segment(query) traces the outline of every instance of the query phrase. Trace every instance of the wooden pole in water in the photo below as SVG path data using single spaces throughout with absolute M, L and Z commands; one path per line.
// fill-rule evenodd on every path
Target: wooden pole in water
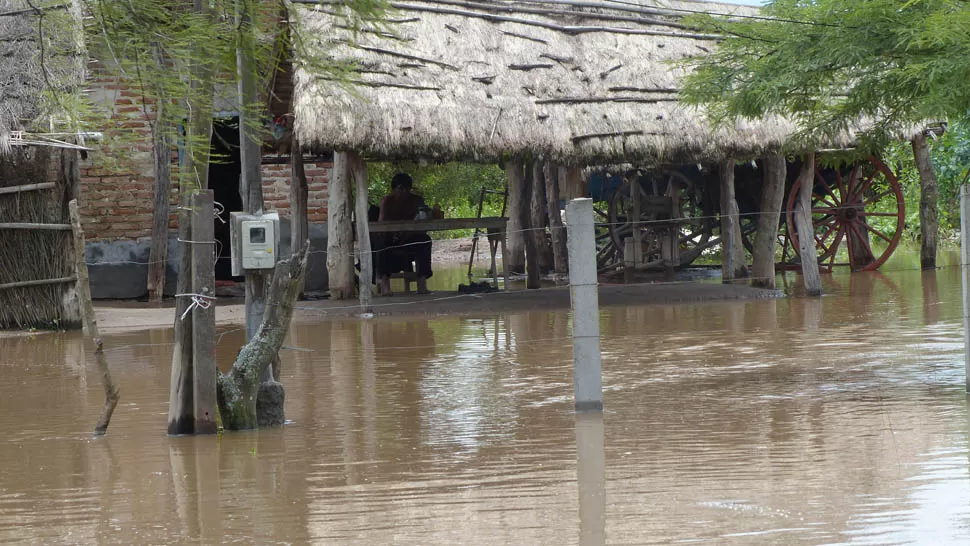
M 213 434 L 217 432 L 216 386 L 217 372 L 216 362 L 214 257 L 215 252 L 213 190 L 205 190 L 194 194 L 192 205 L 192 288 L 194 306 L 192 310 L 193 382 L 193 410 L 194 430 L 195 434 Z
M 817 258 L 814 230 L 811 213 L 812 198 L 815 176 L 815 155 L 813 151 L 805 154 L 799 175 L 799 191 L 794 218 L 798 235 L 799 251 L 806 294 L 810 296 L 822 296 L 821 280 Z
M 938 197 L 939 193 L 937 177 L 932 163 L 925 134 L 921 133 L 913 137 L 912 144 L 914 158 L 920 177 L 921 196 L 920 201 L 921 267 L 925 269 L 932 269 L 936 267 L 936 259 L 938 243 L 939 227 Z
M 328 229 L 327 262 L 329 288 L 331 299 L 352 299 L 354 266 L 353 261 L 353 229 L 351 217 L 352 206 L 350 201 L 351 189 L 348 152 L 335 152 L 331 179 L 328 188 L 329 193 L 328 204 Z
M 570 297 L 573 319 L 574 392 L 576 411 L 603 411 L 602 370 L 599 342 L 599 316 L 595 237 L 592 199 L 587 198 L 571 200 L 567 205 L 569 270 L 570 274 Z
M 367 313 L 371 312 L 371 292 L 373 273 L 373 259 L 371 250 L 368 217 L 368 178 L 366 165 L 362 157 L 352 152 L 347 154 L 349 170 L 356 185 L 356 204 L 355 208 L 357 240 L 360 255 L 359 292 L 359 300 L 362 312 Z
M 535 217 L 532 213 L 533 186 L 541 182 L 541 165 L 537 159 L 526 163 L 523 180 L 525 203 L 520 211 L 525 249 L 526 272 L 527 276 L 526 283 L 527 289 L 540 289 L 539 260 L 540 247 L 536 237 L 534 236 L 536 227 L 533 222 Z M 538 171 L 539 177 L 535 176 Z
M 77 282 L 77 294 L 81 308 L 81 314 L 84 329 L 95 348 L 94 353 L 97 366 L 102 376 L 102 382 L 105 393 L 105 403 L 94 431 L 95 436 L 105 434 L 114 410 L 120 398 L 119 390 L 112 378 L 103 350 L 103 343 L 100 336 L 90 291 L 89 280 L 84 250 L 84 238 L 79 215 L 77 201 L 72 199 L 69 203 L 70 222 L 73 228 L 73 244 Z
M 775 249 L 777 242 L 780 217 L 783 200 L 786 175 L 786 165 L 784 155 L 773 155 L 763 159 L 764 173 L 764 186 L 761 207 L 761 213 L 757 225 L 757 231 L 753 256 L 753 269 L 751 282 L 752 286 L 769 289 L 775 289 Z
M 309 237 L 308 208 L 308 186 L 303 159 L 301 146 L 299 140 L 293 135 L 291 150 L 291 171 L 290 190 L 291 212 L 291 237 L 290 242 L 291 256 L 303 254 L 304 246 L 308 244 Z M 274 377 L 279 378 L 278 372 L 274 369 Z M 301 286 L 300 295 L 304 292 Z
M 525 271 L 525 258 L 526 240 L 523 223 L 527 213 L 526 187 L 526 176 L 525 167 L 521 159 L 511 159 L 505 162 L 504 168 L 507 178 L 508 222 L 506 235 L 507 243 L 507 256 L 502 256 L 507 263 L 507 269 L 513 272 L 520 273 Z M 508 283 L 509 279 L 504 280 Z
M 567 260 L 566 235 L 560 213 L 560 184 L 562 180 L 560 175 L 563 171 L 553 163 L 547 161 L 545 165 L 546 199 L 546 205 L 551 236 L 555 271 L 558 274 L 566 274 L 568 269 Z
M 964 184 L 961 188 L 961 264 L 963 295 L 963 305 L 965 356 L 965 371 L 966 391 L 970 395 L 970 185 Z

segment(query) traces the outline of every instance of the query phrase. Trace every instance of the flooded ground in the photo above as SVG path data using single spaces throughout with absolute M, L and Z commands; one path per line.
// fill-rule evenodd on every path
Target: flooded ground
M 0 415 L 0 541 L 142 544 L 154 543 L 559 544 L 709 543 L 714 544 L 941 544 L 970 542 L 970 431 L 964 383 L 960 279 L 957 267 L 923 274 L 903 260 L 888 263 L 884 273 L 827 276 L 826 298 L 609 308 L 601 314 L 606 413 L 578 418 L 572 412 L 569 314 L 539 311 L 487 317 L 384 319 L 299 325 L 292 332 L 282 358 L 290 424 L 283 429 L 212 437 L 169 438 L 165 434 L 171 348 L 165 330 L 112 335 L 105 339 L 123 398 L 106 438 L 90 437 L 103 396 L 77 333 L 0 339 L 3 411 Z M 218 358 L 227 367 L 241 342 L 240 331 L 223 330 Z M 788 276 L 789 291 L 798 294 L 797 279 Z

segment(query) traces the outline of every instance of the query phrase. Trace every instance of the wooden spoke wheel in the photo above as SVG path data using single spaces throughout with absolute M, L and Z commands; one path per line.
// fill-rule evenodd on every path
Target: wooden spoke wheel
M 816 169 L 811 212 L 819 264 L 824 266 L 849 265 L 853 271 L 869 271 L 877 269 L 889 258 L 899 243 L 905 222 L 905 207 L 902 191 L 894 174 L 877 158 L 872 157 L 846 169 Z M 793 227 L 799 184 L 796 180 L 788 199 L 786 217 L 787 225 Z M 789 229 L 792 247 L 798 252 L 798 234 L 795 229 Z
M 675 172 L 665 172 L 660 175 L 639 179 L 637 184 L 627 180 L 618 188 L 611 199 L 608 214 L 609 235 L 619 256 L 622 260 L 626 237 L 634 237 L 635 244 L 640 244 L 644 265 L 662 265 L 661 246 L 663 236 L 671 229 L 677 230 L 679 245 L 679 266 L 689 265 L 708 247 L 712 237 L 713 223 L 710 218 L 704 217 L 700 204 L 699 190 L 685 175 Z M 637 197 L 633 192 L 634 186 L 639 192 L 639 218 L 635 212 Z

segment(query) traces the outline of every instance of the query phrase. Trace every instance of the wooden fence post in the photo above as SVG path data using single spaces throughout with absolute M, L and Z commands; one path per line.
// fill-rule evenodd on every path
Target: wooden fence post
M 194 194 L 192 204 L 192 297 L 195 304 L 192 309 L 193 385 L 194 433 L 199 434 L 211 434 L 217 432 L 216 386 L 217 372 L 216 362 L 215 307 L 214 303 L 215 291 L 214 264 L 215 252 L 213 190 L 205 190 Z

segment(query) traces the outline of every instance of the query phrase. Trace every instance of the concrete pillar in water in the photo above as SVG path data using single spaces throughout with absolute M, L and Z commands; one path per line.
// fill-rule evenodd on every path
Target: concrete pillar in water
M 575 418 L 575 428 L 577 459 L 577 476 L 579 503 L 580 532 L 579 541 L 580 546 L 597 546 L 605 544 L 606 492 L 604 433 L 603 414 L 598 412 L 577 414 Z
M 573 342 L 575 407 L 577 411 L 602 411 L 603 405 L 601 357 L 599 343 L 599 318 L 596 258 L 592 200 L 588 198 L 574 199 L 567 204 L 569 276 L 570 280 L 570 298 L 573 317 Z
M 961 220 L 961 273 L 963 292 L 963 311 L 965 354 L 965 372 L 966 390 L 970 394 L 970 185 L 964 184 L 961 188 L 961 200 L 960 204 Z

